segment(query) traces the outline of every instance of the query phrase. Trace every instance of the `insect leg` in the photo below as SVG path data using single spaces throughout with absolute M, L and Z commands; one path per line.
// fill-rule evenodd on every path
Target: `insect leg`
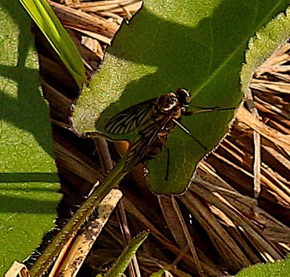
M 169 174 L 170 160 L 170 149 L 167 147 L 165 148 L 167 152 L 167 160 L 166 171 L 165 180 L 168 181 Z
M 169 133 L 165 132 L 163 133 L 158 135 L 158 141 L 155 142 L 155 147 L 159 147 L 160 150 L 160 152 L 163 146 L 166 149 L 167 155 L 166 171 L 165 176 L 165 181 L 168 181 L 169 172 L 170 162 L 170 150 L 168 146 L 167 147 L 166 142 L 168 134 Z
M 192 134 L 185 126 L 175 119 L 172 119 L 173 122 L 183 131 L 195 140 L 195 142 L 199 144 L 204 150 L 208 150 L 207 149 L 197 138 L 195 138 Z
M 206 112 L 217 111 L 231 110 L 235 110 L 237 108 L 235 107 L 229 107 L 223 108 L 218 106 L 210 107 L 206 107 L 208 108 L 197 106 L 193 106 L 193 108 L 199 109 L 195 111 L 186 111 L 182 114 L 185 116 L 190 116 L 194 114 Z

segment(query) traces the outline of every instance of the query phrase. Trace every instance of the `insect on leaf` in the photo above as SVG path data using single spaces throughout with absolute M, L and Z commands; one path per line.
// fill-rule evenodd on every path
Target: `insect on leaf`
M 106 123 L 118 113 L 145 101 L 162 96 L 179 88 L 186 88 L 192 95 L 192 101 L 188 109 L 194 110 L 193 106 L 208 107 L 235 107 L 240 103 L 242 96 L 240 89 L 240 78 L 239 74 L 249 38 L 264 24 L 272 17 L 287 6 L 288 1 L 265 0 L 262 5 L 258 5 L 256 1 L 249 0 L 243 1 L 228 0 L 207 2 L 186 0 L 182 1 L 170 0 L 161 9 L 159 4 L 152 0 L 147 0 L 143 8 L 133 19 L 128 26 L 124 25 L 115 38 L 100 72 L 93 81 L 91 85 L 82 95 L 76 107 L 74 118 L 76 128 L 81 132 L 94 131 L 96 121 L 98 130 L 107 134 L 105 128 Z M 166 142 L 166 146 L 170 151 L 170 165 L 168 177 L 168 181 L 164 180 L 167 168 L 167 151 L 163 151 L 154 158 L 148 161 L 148 172 L 149 185 L 153 192 L 168 194 L 180 193 L 184 191 L 198 163 L 206 153 L 216 146 L 229 128 L 229 124 L 234 114 L 233 110 L 219 111 L 215 110 L 211 112 L 198 113 L 191 116 L 182 116 L 181 122 L 200 143 L 205 146 L 206 151 L 180 128 L 176 128 L 170 133 Z M 110 135 L 112 138 L 134 140 L 138 134 L 137 128 L 130 134 Z

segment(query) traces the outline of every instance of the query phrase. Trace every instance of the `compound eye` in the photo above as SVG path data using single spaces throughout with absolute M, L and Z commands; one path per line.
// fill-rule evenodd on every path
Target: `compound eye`
M 186 104 L 190 104 L 192 100 L 191 96 L 189 95 L 185 97 L 185 102 Z
M 191 103 L 192 99 L 190 92 L 185 89 L 184 89 L 181 88 L 176 91 L 176 95 L 178 96 L 179 102 L 180 102 L 187 105 Z

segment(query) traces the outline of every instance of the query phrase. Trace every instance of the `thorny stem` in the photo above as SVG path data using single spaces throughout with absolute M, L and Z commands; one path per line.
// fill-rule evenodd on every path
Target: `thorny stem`
M 75 213 L 47 247 L 30 270 L 30 277 L 39 277 L 43 275 L 49 268 L 52 264 L 54 260 L 60 253 L 63 247 L 67 242 L 70 239 L 77 234 L 78 230 L 85 224 L 97 207 L 104 197 L 108 194 L 110 190 L 118 185 L 118 184 L 127 173 L 127 172 L 122 172 L 126 155 L 125 155 L 113 170 L 109 174 L 105 180 L 103 184 L 99 185 L 95 190 Z

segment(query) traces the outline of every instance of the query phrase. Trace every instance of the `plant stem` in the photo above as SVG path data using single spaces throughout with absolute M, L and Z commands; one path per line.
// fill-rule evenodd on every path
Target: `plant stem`
M 79 230 L 90 217 L 104 197 L 109 193 L 111 189 L 117 186 L 122 179 L 127 173 L 122 171 L 124 163 L 124 157 L 117 165 L 109 174 L 105 180 L 103 184 L 99 185 L 95 190 L 75 213 L 67 223 L 56 236 L 54 239 L 47 247 L 30 270 L 30 277 L 39 277 L 43 275 L 49 268 L 53 262 L 57 257 L 60 253 L 62 249 L 69 239 L 76 235 Z

